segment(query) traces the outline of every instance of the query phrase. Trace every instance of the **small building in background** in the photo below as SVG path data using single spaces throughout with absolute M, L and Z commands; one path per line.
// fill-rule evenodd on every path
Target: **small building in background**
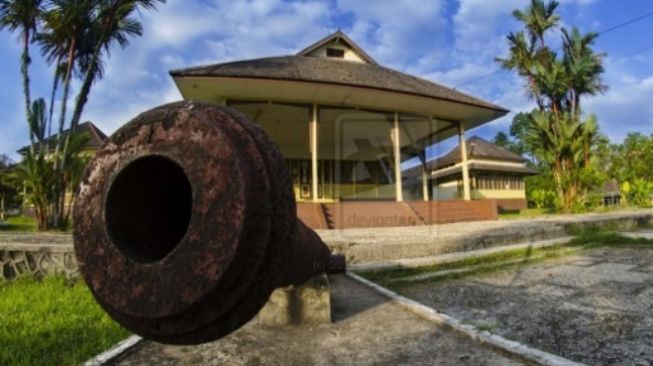
M 77 126 L 76 133 L 84 136 L 86 140 L 79 156 L 82 158 L 79 168 L 75 170 L 81 175 L 84 167 L 92 157 L 94 157 L 98 149 L 103 146 L 104 143 L 108 138 L 106 134 L 90 121 L 86 121 Z M 49 145 L 50 153 L 54 153 L 57 145 L 59 134 L 54 134 L 44 141 Z M 22 213 L 29 216 L 33 215 L 33 207 L 24 201 L 23 202 Z M 72 201 L 72 192 L 68 189 L 65 194 L 65 206 L 69 207 Z M 27 145 L 16 151 L 23 156 L 29 151 L 31 145 Z M 27 189 L 23 188 L 23 195 L 24 197 Z M 64 130 L 64 134 L 68 132 L 68 130 Z
M 620 185 L 618 181 L 614 178 L 607 181 L 603 184 L 599 193 L 601 196 L 601 201 L 603 206 L 617 206 L 621 205 L 622 201 L 622 195 Z
M 107 135 L 101 130 L 91 121 L 86 121 L 78 125 L 76 131 L 79 134 L 84 134 L 87 140 L 81 154 L 91 157 L 94 156 L 96 152 L 104 143 L 107 139 Z M 52 151 L 56 148 L 58 138 L 58 134 L 54 134 L 45 141 L 49 144 Z M 21 156 L 26 154 L 30 147 L 28 144 L 17 151 Z M 64 133 L 69 132 L 66 129 Z
M 537 174 L 535 170 L 528 167 L 524 158 L 502 147 L 491 143 L 478 136 L 473 136 L 466 141 L 468 160 L 463 164 L 459 145 L 446 154 L 438 158 L 426 162 L 427 189 L 431 200 L 452 200 L 461 199 L 464 193 L 463 180 L 463 174 L 464 164 L 467 164 L 471 188 L 471 196 L 472 200 L 496 199 L 498 208 L 501 212 L 521 210 L 527 208 L 524 177 Z M 420 195 L 420 177 L 422 173 L 421 166 L 407 170 L 405 174 L 414 178 L 408 194 L 416 197 Z

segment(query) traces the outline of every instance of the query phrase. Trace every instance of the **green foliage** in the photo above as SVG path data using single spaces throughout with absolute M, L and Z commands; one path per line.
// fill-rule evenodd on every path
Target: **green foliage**
M 493 144 L 503 147 L 512 152 L 518 155 L 523 155 L 524 151 L 522 146 L 517 142 L 511 139 L 508 135 L 503 132 L 498 132 L 492 141 Z
M 609 174 L 620 182 L 633 181 L 639 178 L 653 182 L 653 135 L 647 136 L 640 133 L 631 133 L 627 135 L 622 144 L 611 146 L 612 154 L 608 155 L 604 158 L 604 164 Z
M 641 178 L 638 178 L 633 181 L 632 188 L 628 191 L 629 202 L 638 207 L 651 207 L 653 191 L 653 183 L 645 180 Z
M 17 187 L 13 183 L 11 179 L 11 175 L 13 163 L 11 159 L 6 155 L 2 154 L 0 157 L 0 221 L 4 220 L 4 212 L 5 210 L 18 207 L 20 203 L 18 191 Z
M 93 83 L 103 76 L 104 62 L 113 46 L 127 47 L 130 37 L 142 35 L 142 24 L 133 16 L 143 9 L 152 9 L 166 0 L 53 0 L 49 1 L 35 0 L 0 0 L 0 28 L 21 33 L 23 50 L 21 58 L 21 68 L 25 100 L 26 120 L 29 126 L 31 145 L 17 174 L 30 181 L 24 183 L 29 189 L 27 200 L 36 207 L 39 230 L 53 227 L 62 229 L 67 227 L 69 213 L 65 209 L 66 191 L 71 189 L 79 179 L 84 163 L 76 130 Z M 49 108 L 43 98 L 31 103 L 29 70 L 30 58 L 30 44 L 37 42 L 46 61 L 53 66 L 54 72 Z M 67 109 L 71 84 L 76 77 L 81 81 L 72 116 L 68 118 Z M 55 101 L 59 97 L 58 133 L 51 135 Z
M 595 54 L 591 47 L 598 36 L 594 33 L 582 34 L 575 27 L 570 31 L 562 27 L 563 52 L 560 56 L 545 43 L 545 35 L 557 28 L 562 18 L 555 12 L 559 4 L 555 1 L 531 0 L 530 4 L 524 11 L 516 10 L 513 16 L 523 23 L 524 30 L 507 36 L 510 53 L 506 59 L 497 59 L 505 69 L 516 71 L 525 80 L 530 96 L 536 101 L 538 108 L 527 114 L 521 113 L 514 118 L 510 133 L 516 140 L 513 145 L 531 158 L 538 171 L 552 173 L 545 175 L 551 179 L 553 189 L 535 188 L 528 191 L 528 198 L 537 206 L 542 207 L 550 203 L 548 192 L 553 191 L 556 195 L 554 203 L 557 208 L 565 212 L 582 211 L 598 203 L 588 194 L 604 181 L 607 177 L 598 166 L 597 149 L 606 139 L 600 134 L 595 116 L 582 117 L 581 97 L 603 92 L 606 88 L 599 77 L 603 73 L 602 54 Z
M 78 365 L 128 336 L 127 332 L 110 319 L 94 300 L 89 290 L 83 282 L 71 282 L 54 276 L 40 281 L 30 278 L 25 278 L 0 284 L 0 360 L 1 365 Z
M 19 231 L 32 232 L 36 230 L 37 226 L 36 220 L 34 218 L 22 216 L 14 216 L 12 217 L 8 217 L 5 222 L 1 227 L 0 225 L 0 231 Z
M 555 204 L 555 192 L 548 190 L 535 189 L 530 192 L 530 199 L 533 203 L 537 209 L 540 209 L 548 207 L 553 207 Z

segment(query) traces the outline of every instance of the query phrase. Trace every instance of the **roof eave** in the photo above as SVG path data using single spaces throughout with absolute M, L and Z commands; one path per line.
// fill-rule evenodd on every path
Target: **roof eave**
M 491 120 L 503 117 L 511 111 L 502 107 L 494 105 L 483 105 L 465 101 L 456 100 L 451 98 L 441 97 L 437 97 L 425 94 L 396 90 L 385 88 L 335 82 L 295 79 L 288 79 L 271 77 L 251 76 L 236 76 L 226 75 L 204 74 L 185 74 L 182 72 L 192 70 L 186 69 L 184 70 L 173 70 L 169 72 L 178 87 L 177 78 L 194 78 L 192 77 L 205 78 L 254 79 L 277 81 L 311 83 L 315 84 L 332 85 L 368 89 L 414 96 L 449 102 L 473 107 L 495 112 L 496 114 Z M 466 126 L 468 129 L 473 128 L 480 124 L 488 122 L 481 120 L 479 124 L 475 124 L 470 127 Z

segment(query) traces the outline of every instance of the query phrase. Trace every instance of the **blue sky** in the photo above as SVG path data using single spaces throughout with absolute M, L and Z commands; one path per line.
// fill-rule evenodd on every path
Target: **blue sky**
M 505 34 L 520 28 L 511 15 L 512 10 L 526 6 L 528 0 L 449 0 L 437 1 L 415 0 L 325 0 L 303 1 L 261 0 L 246 1 L 190 0 L 169 0 L 157 12 L 143 12 L 144 36 L 133 40 L 126 50 L 112 50 L 105 78 L 95 85 L 83 119 L 92 121 L 109 134 L 140 112 L 160 104 L 181 99 L 167 71 L 175 68 L 233 60 L 295 53 L 311 43 L 340 28 L 383 65 L 453 87 L 488 74 L 498 68 L 493 58 L 506 54 Z M 653 46 L 653 16 L 599 36 L 596 50 L 608 53 L 604 80 L 611 88 L 604 94 L 584 101 L 585 111 L 597 114 L 602 130 L 614 141 L 620 141 L 629 132 L 653 133 L 653 49 L 632 54 L 636 51 Z M 19 70 L 19 48 L 15 36 L 4 31 L 0 35 L 0 126 L 0 152 L 18 158 L 14 151 L 28 142 L 24 117 Z M 644 0 L 563 0 L 560 9 L 565 26 L 577 26 L 584 31 L 600 31 L 653 11 L 653 2 Z M 500 71 L 479 81 L 462 85 L 459 89 L 511 109 L 512 114 L 468 133 L 490 138 L 498 131 L 507 129 L 514 113 L 532 109 L 532 104 L 525 95 L 522 82 L 511 73 Z M 52 71 L 39 58 L 34 48 L 34 62 L 31 68 L 33 97 L 49 95 Z M 444 144 L 438 151 L 442 152 L 451 144 Z M 558 36 L 552 37 L 550 42 L 558 42 Z

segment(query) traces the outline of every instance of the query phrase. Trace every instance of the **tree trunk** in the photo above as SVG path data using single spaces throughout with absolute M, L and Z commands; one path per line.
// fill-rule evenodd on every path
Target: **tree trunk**
M 27 26 L 24 31 L 23 42 L 23 50 L 21 64 L 21 71 L 23 82 L 23 88 L 25 103 L 26 118 L 29 120 L 31 112 L 30 107 L 31 103 L 30 88 L 29 69 L 29 65 L 31 62 L 29 55 L 29 41 L 30 35 Z M 33 145 L 33 137 L 30 132 L 30 139 Z
M 53 209 L 51 213 L 53 226 L 58 228 L 61 224 L 61 205 L 60 201 L 64 199 L 65 193 L 61 191 L 65 189 L 64 178 L 64 169 L 65 152 L 61 152 L 66 149 L 62 145 L 67 142 L 70 131 L 66 134 L 64 134 L 66 111 L 72 73 L 76 43 L 75 39 L 71 39 L 67 57 L 66 73 L 64 79 L 64 85 L 61 110 L 59 118 L 59 132 L 57 144 L 55 152 L 55 176 L 53 200 Z
M 76 103 L 71 122 L 71 131 L 75 131 L 80 120 L 84 108 L 88 100 L 89 93 L 97 72 L 97 66 L 99 61 L 101 50 L 106 42 L 111 25 L 115 20 L 117 9 L 126 1 L 122 0 L 118 0 L 113 6 L 108 17 L 105 20 L 101 36 L 97 41 L 91 61 L 84 78 L 83 83 L 77 98 Z
M 61 65 L 61 57 L 58 57 L 55 66 L 55 71 L 53 81 L 51 96 L 50 104 L 49 109 L 48 122 L 47 148 L 49 152 L 50 146 L 50 142 L 51 144 L 50 137 L 52 136 L 51 131 L 53 119 L 54 103 L 59 83 L 59 73 Z

